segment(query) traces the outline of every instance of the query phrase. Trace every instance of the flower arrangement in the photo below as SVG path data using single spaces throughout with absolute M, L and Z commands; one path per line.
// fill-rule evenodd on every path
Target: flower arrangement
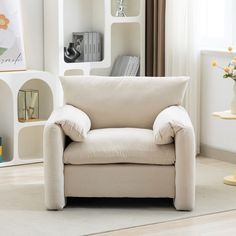
M 0 17 L 0 29 L 2 29 L 7 30 L 8 26 L 9 22 L 10 23 L 9 19 L 4 16 L 6 15 L 1 14 Z
M 224 71 L 224 75 L 223 78 L 230 78 L 234 80 L 235 82 L 236 80 L 236 57 L 235 57 L 229 62 L 228 66 L 224 67 L 219 66 L 216 60 L 212 61 L 212 66 L 215 67 L 222 69 Z M 228 52 L 231 53 L 232 53 L 233 49 L 232 47 L 228 47 Z

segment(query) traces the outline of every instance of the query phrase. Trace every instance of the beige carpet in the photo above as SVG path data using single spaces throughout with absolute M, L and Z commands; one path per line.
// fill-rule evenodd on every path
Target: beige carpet
M 197 162 L 197 180 L 196 209 L 192 212 L 179 212 L 174 209 L 171 201 L 166 200 L 126 199 L 71 199 L 64 211 L 54 212 L 45 210 L 43 199 L 43 178 L 42 164 L 17 167 L 5 168 L 0 169 L 0 234 L 5 236 L 24 235 L 58 235 L 84 235 L 149 224 L 197 216 L 236 209 L 236 187 L 229 186 L 222 184 L 222 178 L 226 175 L 233 173 L 236 166 L 231 164 L 204 158 L 200 158 Z

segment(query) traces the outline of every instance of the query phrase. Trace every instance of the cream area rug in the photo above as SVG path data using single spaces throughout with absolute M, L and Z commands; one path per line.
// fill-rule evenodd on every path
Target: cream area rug
M 180 212 L 175 210 L 171 200 L 155 199 L 151 200 L 145 199 L 69 199 L 67 207 L 62 211 L 46 211 L 44 205 L 43 170 L 43 165 L 40 164 L 16 167 L 0 168 L 0 234 L 5 236 L 24 235 L 47 235 L 54 236 L 67 235 L 71 236 L 86 235 L 110 231 L 120 229 L 186 218 L 232 210 L 236 208 L 236 187 L 224 185 L 222 182 L 223 177 L 234 172 L 236 165 L 205 158 L 197 158 L 197 165 L 196 207 L 193 212 Z

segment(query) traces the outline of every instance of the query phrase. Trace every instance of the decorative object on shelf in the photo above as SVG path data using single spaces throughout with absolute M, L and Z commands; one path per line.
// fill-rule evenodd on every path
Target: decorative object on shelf
M 118 0 L 117 2 L 117 6 L 116 17 L 126 17 L 127 16 L 125 12 L 125 0 Z
M 140 58 L 135 56 L 118 56 L 113 66 L 110 76 L 137 76 L 139 71 L 140 63 Z
M 233 92 L 234 92 L 234 96 L 231 103 L 231 112 L 232 114 L 236 114 L 236 57 L 232 57 L 234 58 L 229 62 L 228 66 L 224 67 L 219 66 L 216 60 L 212 61 L 212 66 L 215 67 L 222 69 L 224 71 L 224 75 L 223 78 L 228 78 L 233 79 L 234 83 Z M 228 47 L 228 52 L 231 53 L 233 52 L 233 48 L 232 47 Z
M 21 23 L 20 0 L 9 0 L 7 1 L 2 1 L 0 5 L 0 71 L 7 71 L 24 70 L 26 69 L 24 52 L 22 32 Z
M 92 62 L 101 61 L 102 59 L 102 37 L 100 33 L 98 32 L 73 32 L 73 41 L 70 45 L 68 49 L 65 48 L 65 59 L 64 57 L 65 62 L 69 63 L 80 62 Z
M 0 163 L 3 162 L 3 150 L 2 141 L 2 137 L 0 137 Z
M 28 89 L 24 90 L 20 90 L 18 94 L 18 118 L 20 122 L 24 122 L 37 121 L 39 120 L 39 91 L 37 90 Z
M 75 62 L 78 57 L 80 56 L 80 52 L 76 50 L 75 45 L 74 43 L 69 43 L 69 44 L 68 48 L 64 47 L 64 59 L 66 63 L 71 63 Z

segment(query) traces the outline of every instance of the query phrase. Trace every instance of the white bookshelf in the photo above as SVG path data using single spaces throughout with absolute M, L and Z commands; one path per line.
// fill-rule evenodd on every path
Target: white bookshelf
M 117 0 L 49 0 L 44 1 L 45 39 L 45 70 L 57 75 L 110 75 L 111 70 L 115 60 L 120 55 L 140 56 L 140 75 L 145 75 L 145 0 L 126 0 L 126 11 L 127 17 L 115 17 Z M 100 32 L 103 36 L 103 44 L 102 48 L 103 56 L 103 60 L 98 62 L 90 62 L 68 63 L 64 62 L 64 46 L 67 46 L 72 39 L 72 32 L 89 32 L 91 31 Z
M 43 158 L 43 151 L 42 147 L 43 143 L 43 132 L 44 126 L 53 109 L 57 107 L 59 100 L 57 96 L 56 89 L 58 81 L 53 76 L 46 72 L 36 71 L 23 71 L 21 72 L 4 72 L 0 73 L 0 127 L 0 135 L 3 139 L 3 156 L 4 162 L 0 162 L 0 167 L 32 163 L 42 162 Z M 34 89 L 39 90 L 39 117 L 40 121 L 32 122 L 26 122 L 22 123 L 18 121 L 18 93 L 20 89 Z

